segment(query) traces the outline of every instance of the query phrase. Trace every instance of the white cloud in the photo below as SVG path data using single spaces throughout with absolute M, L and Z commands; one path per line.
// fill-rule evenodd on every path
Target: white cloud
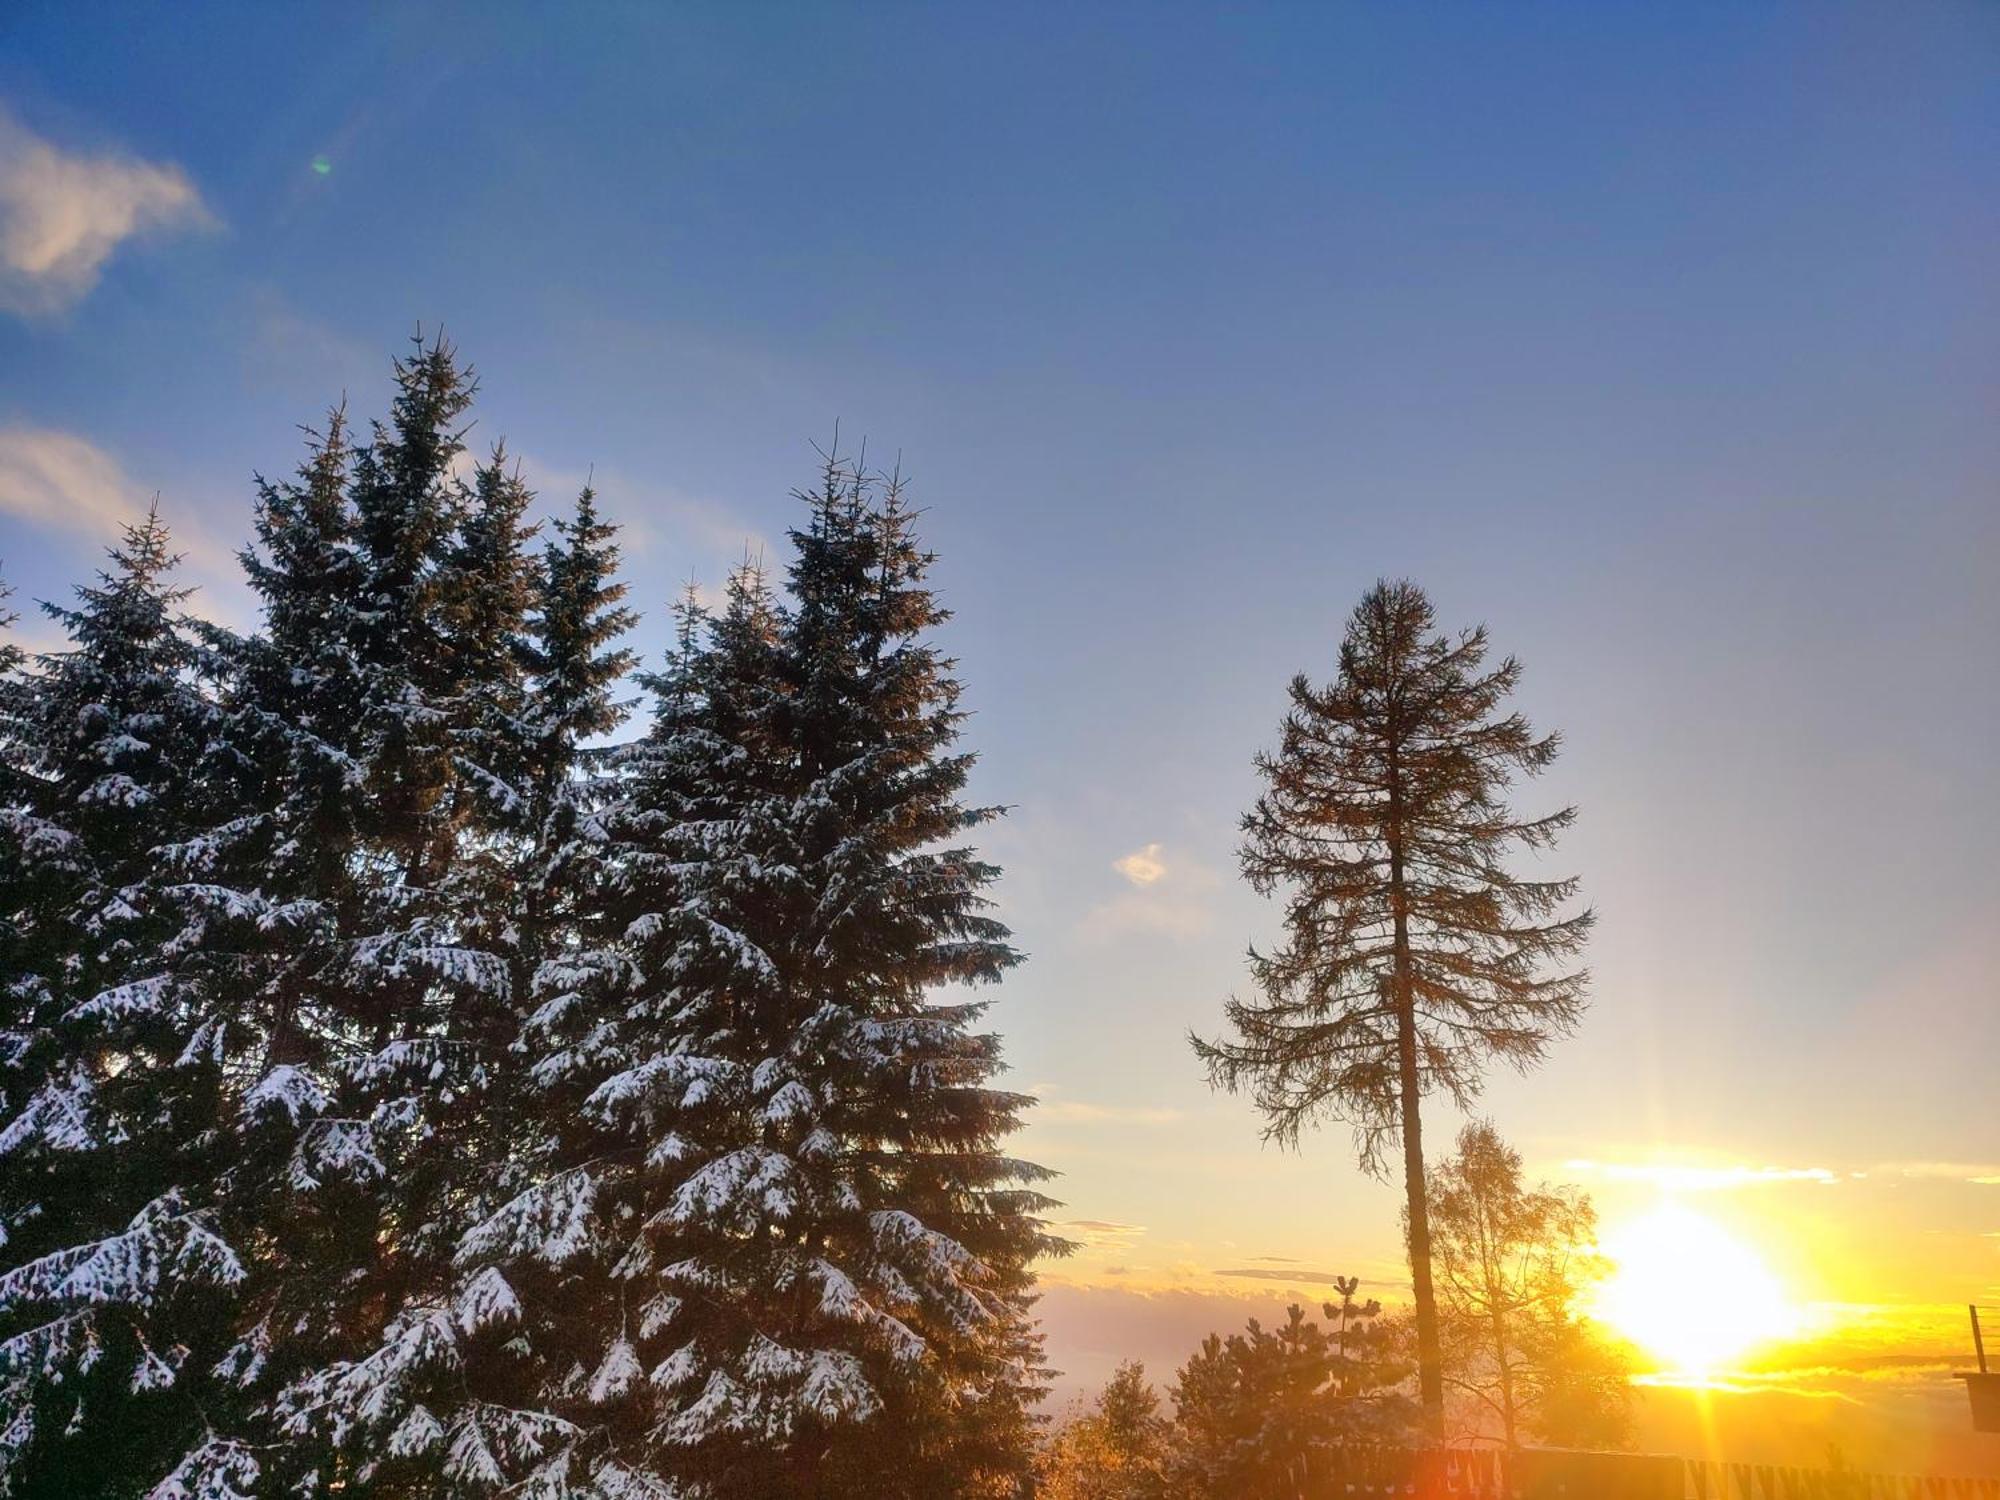
M 1153 885 L 1168 872 L 1161 857 L 1162 845 L 1157 842 L 1151 842 L 1113 862 L 1112 868 L 1122 875 L 1133 885 L 1141 888 Z
M 1214 873 L 1197 861 L 1178 853 L 1170 855 L 1161 842 L 1150 842 L 1112 862 L 1110 867 L 1132 887 L 1087 910 L 1077 923 L 1080 936 L 1097 941 L 1141 935 L 1185 940 L 1208 932 L 1213 918 L 1209 896 L 1220 883 Z
M 1277 1282 L 1295 1286 L 1317 1286 L 1330 1285 L 1345 1278 L 1346 1273 L 1328 1270 L 1306 1269 L 1274 1269 L 1266 1267 L 1217 1268 L 1212 1274 L 1221 1277 Z M 1385 1282 L 1365 1282 L 1371 1286 L 1393 1285 Z
M 329 322 L 303 311 L 275 289 L 265 286 L 247 292 L 249 336 L 242 353 L 248 373 L 262 388 L 279 390 L 323 410 L 346 393 L 372 393 L 387 385 L 390 365 L 388 352 L 348 336 Z
M 118 155 L 69 152 L 28 130 L 0 107 L 0 308 L 24 315 L 50 315 L 74 306 L 94 288 L 107 261 L 123 241 L 156 230 L 212 227 L 216 222 L 188 175 L 177 165 L 152 163 Z

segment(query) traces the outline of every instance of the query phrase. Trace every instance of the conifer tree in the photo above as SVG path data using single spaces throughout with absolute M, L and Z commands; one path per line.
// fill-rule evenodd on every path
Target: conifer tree
M 540 1040 L 563 1007 L 542 993 L 590 966 L 579 944 L 596 932 L 591 895 L 602 883 L 590 816 L 597 794 L 584 741 L 614 729 L 623 715 L 611 692 L 631 658 L 611 644 L 632 623 L 616 573 L 615 529 L 602 521 L 587 490 L 544 554 L 533 593 L 533 619 L 519 654 L 530 672 L 506 735 L 508 780 L 489 770 L 476 783 L 483 804 L 500 818 L 486 834 L 479 923 L 492 932 L 510 969 L 508 1034 L 482 1044 L 479 1077 L 451 1114 L 437 1121 L 426 1156 L 455 1171 L 453 1225 L 459 1231 L 533 1199 L 551 1174 L 562 1193 L 563 1147 L 581 1097 L 547 1066 Z M 549 1497 L 646 1492 L 646 1476 L 610 1461 L 588 1422 L 561 1416 L 579 1330 L 589 1325 L 591 1277 L 580 1274 L 575 1244 L 550 1260 L 453 1241 L 451 1258 L 416 1277 L 373 1351 L 329 1367 L 287 1394 L 293 1428 L 326 1433 L 379 1496 L 490 1495 L 517 1485 Z
M 1357 1300 L 1358 1280 L 1343 1277 L 1336 1285 L 1342 1300 L 1323 1305 L 1330 1328 L 1309 1320 L 1300 1306 L 1291 1306 L 1285 1324 L 1269 1330 L 1252 1318 L 1243 1334 L 1210 1335 L 1178 1373 L 1173 1393 L 1179 1439 L 1176 1477 L 1180 1492 L 1221 1500 L 1273 1500 L 1313 1491 L 1331 1450 L 1353 1444 L 1376 1444 L 1404 1439 L 1411 1428 L 1410 1402 L 1396 1389 L 1407 1377 L 1407 1366 L 1399 1359 L 1378 1302 Z
M 168 582 L 176 559 L 156 511 L 127 530 L 108 570 L 68 609 L 45 606 L 71 637 L 72 649 L 46 658 L 25 702 L 31 753 L 27 804 L 6 818 L 9 950 L 6 1116 L 0 1140 L 0 1488 L 13 1495 L 134 1494 L 164 1472 L 203 1417 L 191 1390 L 227 1345 L 229 1304 L 245 1268 L 209 1213 L 181 1185 L 212 1144 L 219 1073 L 192 1026 L 191 1007 L 166 958 L 180 922 L 158 850 L 202 824 L 209 804 L 230 798 L 242 770 L 191 676 L 195 650 L 175 616 L 187 592 Z
M 0 1110 L 11 1119 L 19 1083 L 13 1073 L 14 1054 L 35 1001 L 37 964 L 32 959 L 34 889 L 43 876 L 31 854 L 37 822 L 33 807 L 37 784 L 32 769 L 32 747 L 36 738 L 30 721 L 34 686 L 24 672 L 28 655 L 11 635 L 19 617 L 6 603 L 13 592 L 0 580 L 0 850 L 8 856 L 0 862 Z
M 1039 1500 L 1162 1500 L 1167 1494 L 1171 1426 L 1159 1413 L 1159 1401 L 1136 1360 L 1121 1364 L 1098 1396 L 1091 1409 L 1071 1419 L 1056 1432 L 1038 1460 L 1035 1493 Z
M 528 831 L 519 883 L 523 995 L 528 995 L 536 968 L 563 948 L 566 932 L 585 925 L 597 839 L 587 820 L 601 790 L 603 752 L 591 750 L 591 742 L 612 734 L 625 722 L 628 706 L 614 697 L 615 686 L 635 665 L 635 653 L 612 644 L 636 626 L 639 617 L 622 603 L 629 591 L 618 575 L 617 527 L 601 518 L 593 489 L 583 489 L 570 516 L 553 522 L 557 538 L 545 548 L 528 657 L 530 692 L 524 722 L 526 759 L 522 771 L 523 825 Z
M 519 799 L 511 784 L 525 763 L 522 683 L 532 571 L 524 559 L 526 491 L 498 453 L 466 486 L 454 473 L 474 383 L 440 339 L 398 363 L 394 411 L 350 462 L 344 512 L 361 579 L 336 680 L 359 704 L 340 748 L 347 768 L 334 801 L 351 842 L 316 898 L 334 922 L 310 979 L 329 1068 L 312 1106 L 345 1147 L 333 1173 L 312 1175 L 314 1246 L 294 1283 L 320 1293 L 337 1314 L 297 1312 L 286 1321 L 313 1333 L 288 1350 L 277 1403 L 286 1469 L 307 1490 L 404 1482 L 378 1472 L 380 1456 L 428 1456 L 445 1436 L 420 1419 L 403 1431 L 373 1432 L 377 1415 L 398 1406 L 398 1392 L 449 1365 L 454 1246 L 512 1145 L 491 1130 L 499 1060 L 514 1036 L 507 910 Z M 481 1436 L 470 1427 L 455 1436 L 476 1448 Z
M 485 500 L 455 476 L 471 382 L 441 340 L 397 363 L 393 415 L 355 449 L 337 412 L 293 483 L 261 486 L 257 547 L 244 561 L 265 606 L 265 632 L 217 650 L 232 666 L 226 707 L 255 751 L 261 786 L 249 809 L 175 851 L 207 913 L 186 948 L 203 969 L 230 1053 L 229 1164 L 212 1185 L 231 1243 L 254 1247 L 234 1345 L 213 1368 L 228 1394 L 171 1479 L 187 1495 L 357 1493 L 378 1482 L 372 1450 L 335 1394 L 368 1383 L 385 1346 L 420 1353 L 449 1275 L 451 1251 L 483 1174 L 447 1157 L 469 1137 L 485 1096 L 491 1052 L 508 1040 L 508 964 L 482 923 L 489 891 L 468 851 L 500 836 L 484 758 L 516 762 L 504 743 L 521 597 L 517 498 L 498 463 L 479 475 Z M 477 659 L 493 692 L 482 698 L 459 664 Z
M 1043 1371 L 1028 1263 L 1065 1247 L 1044 1232 L 1038 1169 L 1003 1151 L 1027 1099 L 994 1087 L 1000 1049 L 960 987 L 997 979 L 1016 959 L 984 893 L 996 874 L 967 844 L 994 810 L 967 805 L 957 682 L 927 637 L 941 621 L 900 490 L 829 460 L 780 594 L 746 567 L 717 619 L 688 601 L 641 740 L 598 750 L 625 717 L 614 689 L 631 664 L 614 535 L 587 489 L 536 560 L 527 488 L 500 448 L 459 478 L 473 380 L 442 341 L 421 342 L 396 368 L 393 411 L 357 444 L 336 409 L 292 480 L 259 483 L 254 542 L 241 556 L 264 618 L 250 635 L 178 620 L 165 527 L 149 518 L 63 622 L 76 644 L 32 673 L 0 642 L 0 1494 L 236 1500 L 294 1497 L 730 1500 L 756 1495 L 1012 1495 L 1025 1477 Z
M 1398 1145 L 1403 1159 L 1422 1404 L 1433 1429 L 1442 1430 L 1443 1388 L 1425 1189 L 1420 1101 L 1439 1091 L 1464 1108 L 1492 1059 L 1527 1069 L 1578 1020 L 1588 975 L 1565 964 L 1583 946 L 1592 914 L 1568 911 L 1576 881 L 1523 879 L 1504 864 L 1510 851 L 1548 849 L 1574 818 L 1574 808 L 1522 819 L 1504 801 L 1513 778 L 1542 772 L 1558 753 L 1557 735 L 1538 736 L 1519 713 L 1502 710 L 1522 671 L 1512 657 L 1489 669 L 1485 628 L 1437 635 L 1431 603 L 1411 582 L 1381 582 L 1366 595 L 1348 623 L 1335 680 L 1322 688 L 1295 676 L 1278 751 L 1256 761 L 1267 786 L 1243 821 L 1242 868 L 1255 891 L 1284 896 L 1286 940 L 1270 954 L 1250 952 L 1258 997 L 1227 1002 L 1232 1038 L 1191 1041 L 1221 1087 L 1247 1089 L 1265 1114 L 1267 1137 L 1295 1144 L 1305 1126 L 1327 1116 L 1352 1125 L 1363 1167 L 1378 1172 Z
M 1026 1469 L 1027 1404 L 1040 1382 L 1025 1265 L 1046 1248 L 1032 1168 L 996 1151 L 1025 1099 L 990 1089 L 997 1044 L 972 1030 L 979 1006 L 935 1000 L 936 985 L 996 977 L 1014 958 L 979 894 L 993 874 L 956 841 L 992 814 L 958 801 L 968 762 L 954 752 L 957 688 L 923 635 L 939 618 L 898 496 L 875 505 L 859 477 L 830 463 L 796 546 L 783 606 L 752 567 L 737 573 L 720 619 L 687 603 L 668 668 L 646 680 L 657 702 L 651 731 L 618 759 L 619 793 L 595 820 L 605 836 L 603 908 L 577 948 L 542 968 L 538 1075 L 566 1132 L 540 1181 L 467 1238 L 467 1257 L 495 1260 L 510 1283 L 567 1274 L 586 1289 L 573 1371 L 557 1387 L 566 1420 L 588 1434 L 598 1478 L 657 1472 L 692 1496 L 1001 1493 Z
M 982 892 L 997 873 L 959 840 L 996 814 L 960 801 L 971 759 L 957 750 L 959 686 L 926 634 L 947 617 L 924 582 L 932 558 L 916 546 L 900 482 L 891 480 L 878 499 L 864 473 L 829 460 L 793 539 L 774 758 L 790 779 L 773 812 L 791 856 L 771 892 L 786 917 L 757 942 L 776 970 L 776 1005 L 728 1034 L 750 1069 L 751 1109 L 736 1148 L 699 1164 L 679 1195 L 698 1260 L 722 1270 L 736 1229 L 768 1226 L 788 1241 L 723 1325 L 701 1330 L 734 1354 L 683 1410 L 683 1430 L 698 1439 L 725 1423 L 740 1391 L 756 1411 L 771 1372 L 800 1386 L 768 1409 L 791 1431 L 780 1494 L 821 1470 L 858 1489 L 892 1451 L 911 1493 L 1007 1483 L 1023 1464 L 1021 1411 L 1038 1387 L 1036 1340 L 1027 1327 L 1031 1257 L 1059 1247 L 1034 1217 L 1047 1200 L 1025 1185 L 1046 1174 L 998 1151 L 1028 1100 L 989 1087 L 999 1065 L 998 1040 L 975 1029 L 983 1004 L 934 1000 L 936 987 L 997 979 L 1016 959 Z M 852 1399 L 868 1428 L 825 1422 Z M 824 1408 L 812 1386 L 829 1373 L 838 1381 Z
M 339 1118 L 329 1107 L 338 1066 L 336 1013 L 322 1001 L 351 869 L 358 778 L 351 737 L 363 701 L 352 646 L 362 575 L 344 490 L 349 460 L 343 413 L 336 411 L 293 484 L 258 481 L 257 549 L 242 555 L 247 575 L 264 600 L 266 630 L 246 639 L 204 624 L 196 664 L 218 685 L 216 754 L 203 759 L 204 772 L 226 763 L 234 774 L 215 780 L 189 828 L 154 851 L 174 929 L 155 954 L 159 976 L 175 997 L 187 1041 L 181 1065 L 198 1065 L 215 1090 L 209 1129 L 180 1164 L 176 1192 L 238 1266 L 223 1347 L 181 1362 L 175 1385 L 184 1421 L 158 1424 L 158 1467 L 129 1463 L 119 1494 L 159 1494 L 178 1500 L 231 1500 L 270 1492 L 272 1456 L 282 1451 L 267 1406 L 283 1377 L 311 1359 L 326 1331 L 354 1312 L 334 1301 L 340 1278 L 327 1273 L 346 1205 L 333 1200 L 374 1165 L 362 1121 Z

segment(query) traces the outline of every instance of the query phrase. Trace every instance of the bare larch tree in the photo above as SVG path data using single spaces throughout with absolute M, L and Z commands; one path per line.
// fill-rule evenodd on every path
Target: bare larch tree
M 1491 1060 L 1529 1069 L 1581 1016 L 1588 974 L 1570 962 L 1583 946 L 1593 914 L 1572 909 L 1575 879 L 1523 879 L 1506 866 L 1511 852 L 1548 850 L 1576 815 L 1573 807 L 1525 820 L 1505 800 L 1515 777 L 1540 773 L 1557 755 L 1559 736 L 1537 734 L 1520 713 L 1502 710 L 1522 672 L 1512 656 L 1489 669 L 1485 627 L 1440 635 L 1429 600 L 1412 582 L 1379 582 L 1350 617 L 1334 682 L 1317 688 L 1302 674 L 1292 680 L 1279 749 L 1256 760 L 1266 787 L 1242 822 L 1241 870 L 1258 894 L 1283 896 L 1285 940 L 1271 952 L 1249 952 L 1257 996 L 1226 1003 L 1230 1038 L 1190 1038 L 1218 1086 L 1248 1092 L 1266 1117 L 1265 1138 L 1295 1147 L 1304 1128 L 1326 1118 L 1351 1124 L 1362 1168 L 1383 1176 L 1397 1145 L 1403 1154 L 1422 1408 L 1434 1431 L 1443 1428 L 1443 1386 L 1425 1190 L 1420 1101 L 1440 1090 L 1462 1109 L 1475 1097 Z

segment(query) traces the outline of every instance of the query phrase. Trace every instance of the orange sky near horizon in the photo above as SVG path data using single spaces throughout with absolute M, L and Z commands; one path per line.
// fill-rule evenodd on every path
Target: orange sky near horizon
M 1920 1161 L 1783 1165 L 1708 1149 L 1567 1156 L 1523 1141 L 1531 1177 L 1580 1185 L 1594 1197 L 1607 1246 L 1666 1207 L 1710 1223 L 1766 1266 L 1788 1305 L 1787 1330 L 1696 1375 L 1674 1370 L 1671 1361 L 1642 1348 L 1634 1436 L 1641 1449 L 1752 1462 L 1823 1466 L 1835 1448 L 1846 1463 L 1883 1472 L 2000 1476 L 2000 1438 L 1972 1433 L 1958 1371 L 1973 1363 L 1965 1302 L 1946 1300 L 1939 1288 L 1990 1301 L 2000 1289 L 2000 1163 Z M 1044 1266 L 1044 1318 L 1061 1401 L 1077 1399 L 1125 1358 L 1142 1357 L 1162 1390 L 1203 1333 L 1277 1315 L 1294 1300 L 1316 1311 L 1335 1274 L 1360 1274 L 1386 1306 L 1407 1303 L 1407 1271 L 1398 1257 L 1396 1188 L 1359 1179 L 1337 1131 L 1324 1134 L 1299 1153 L 1241 1153 L 1216 1147 L 1219 1132 L 1255 1125 L 1241 1104 L 1218 1099 L 1184 1117 L 1064 1106 L 1055 1093 L 1049 1119 L 1031 1127 L 1031 1153 L 1067 1171 L 1059 1220 L 1080 1246 L 1073 1258 Z M 1150 1203 L 1156 1223 L 1078 1213 L 1081 1202 Z M 1349 1211 L 1329 1216 L 1323 1200 L 1338 1197 Z M 1271 1202 L 1298 1209 L 1295 1217 L 1270 1213 Z

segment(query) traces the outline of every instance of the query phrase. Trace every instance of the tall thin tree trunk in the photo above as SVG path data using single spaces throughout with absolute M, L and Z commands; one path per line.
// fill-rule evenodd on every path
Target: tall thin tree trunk
M 1405 995 L 1399 1002 L 1399 1063 L 1406 1191 L 1409 1220 L 1409 1245 L 1417 1330 L 1419 1391 L 1426 1425 L 1440 1438 L 1443 1433 L 1443 1396 L 1441 1351 L 1432 1276 L 1414 1020 L 1406 983 L 1398 982 Z M 1399 948 L 1403 920 L 1398 916 Z
M 1434 1438 L 1442 1439 L 1444 1428 L 1442 1366 L 1439 1332 L 1432 1276 L 1426 1178 L 1422 1142 L 1415 1008 L 1402 848 L 1400 767 L 1393 745 L 1389 754 L 1389 842 L 1391 898 L 1394 925 L 1393 980 L 1398 1029 L 1399 1084 L 1411 1268 L 1417 1332 L 1419 1391 L 1424 1422 Z
M 1491 1316 L 1501 1402 L 1501 1409 L 1506 1449 L 1511 1452 L 1518 1448 L 1518 1417 L 1513 1385 L 1512 1361 L 1508 1351 L 1508 1341 L 1503 1316 L 1496 1308 Z

